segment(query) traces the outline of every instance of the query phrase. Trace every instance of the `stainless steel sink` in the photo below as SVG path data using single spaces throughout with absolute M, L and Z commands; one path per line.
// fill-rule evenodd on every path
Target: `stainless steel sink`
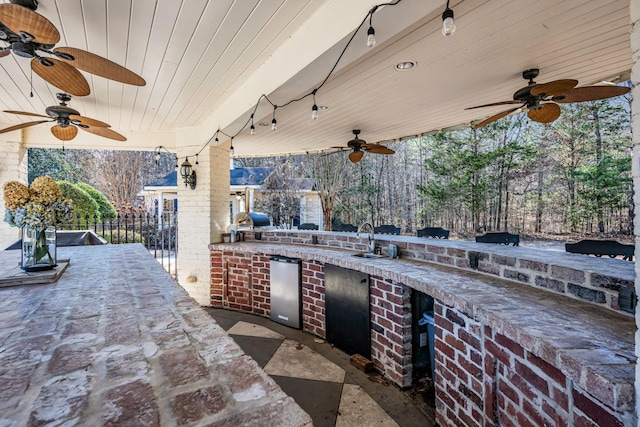
M 370 258 L 375 259 L 384 257 L 381 255 L 368 252 L 365 252 L 361 253 L 353 254 L 352 256 L 364 258 Z

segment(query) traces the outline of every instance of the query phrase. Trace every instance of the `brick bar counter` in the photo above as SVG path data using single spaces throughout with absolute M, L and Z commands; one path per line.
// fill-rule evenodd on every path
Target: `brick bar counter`
M 409 387 L 412 381 L 411 289 L 433 296 L 435 303 L 435 361 L 436 417 L 441 426 L 568 426 L 636 426 L 634 381 L 635 375 L 634 334 L 636 329 L 631 307 L 620 304 L 619 295 L 634 288 L 634 264 L 623 260 L 594 258 L 582 255 L 528 248 L 401 236 L 376 235 L 376 243 L 384 250 L 391 241 L 399 246 L 400 259 L 369 259 L 350 256 L 366 249 L 367 239 L 352 233 L 263 231 L 257 241 L 253 232 L 247 231 L 243 242 L 211 244 L 211 304 L 269 317 L 269 255 L 302 258 L 303 329 L 325 338 L 324 297 L 324 264 L 329 264 L 370 274 L 371 357 L 376 368 L 399 387 Z
M 58 258 L 70 258 L 70 266 L 56 283 L 0 288 L 0 426 L 48 425 L 111 426 L 164 426 L 187 425 L 226 426 L 311 426 L 311 418 L 268 377 L 170 276 L 141 244 L 58 248 Z M 0 251 L 0 270 L 17 265 L 21 251 Z

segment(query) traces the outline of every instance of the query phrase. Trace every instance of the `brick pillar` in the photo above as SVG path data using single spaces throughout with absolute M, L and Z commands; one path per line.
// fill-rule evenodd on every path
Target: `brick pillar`
M 632 54 L 633 66 L 631 76 L 631 80 L 635 87 L 632 93 L 633 98 L 632 107 L 632 137 L 633 145 L 632 168 L 634 184 L 634 201 L 635 209 L 634 230 L 636 241 L 636 255 L 635 259 L 636 279 L 636 294 L 640 296 L 640 264 L 638 261 L 638 255 L 640 255 L 640 2 L 637 0 L 630 0 L 630 16 L 631 24 L 630 41 Z M 636 379 L 635 383 L 636 395 L 636 418 L 640 407 L 640 363 L 636 367 Z M 637 327 L 635 338 L 636 356 L 640 358 L 640 333 Z M 640 327 L 640 310 L 636 308 L 636 324 Z
M 221 236 L 230 221 L 229 200 L 230 175 L 229 170 L 229 143 L 216 147 L 213 142 L 202 150 L 197 159 L 199 164 L 195 166 L 195 154 L 202 148 L 203 142 L 195 144 L 193 135 L 188 128 L 177 131 L 177 152 L 179 165 L 183 162 L 185 156 L 189 156 L 189 160 L 197 174 L 197 184 L 195 190 L 185 186 L 178 169 L 178 281 L 197 302 L 204 306 L 210 305 L 210 285 L 211 281 L 209 244 L 223 241 Z
M 28 180 L 27 161 L 27 150 L 20 142 L 14 141 L 0 141 L 2 145 L 2 150 L 0 150 L 0 211 L 3 218 L 5 209 L 3 187 L 6 182 L 11 181 L 19 181 L 26 185 Z M 5 222 L 0 219 L 0 250 L 8 246 L 20 238 L 20 232 L 18 228 L 11 227 Z

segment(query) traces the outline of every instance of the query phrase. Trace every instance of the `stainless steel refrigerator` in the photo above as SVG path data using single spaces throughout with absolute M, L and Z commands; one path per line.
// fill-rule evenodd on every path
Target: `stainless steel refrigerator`
M 301 259 L 278 256 L 271 256 L 270 261 L 270 318 L 274 321 L 294 328 L 301 329 L 302 325 L 301 276 Z

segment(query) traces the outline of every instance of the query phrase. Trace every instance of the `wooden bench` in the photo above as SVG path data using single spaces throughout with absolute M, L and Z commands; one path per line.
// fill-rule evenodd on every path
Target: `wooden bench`
M 589 255 L 593 255 L 597 257 L 608 256 L 612 258 L 622 255 L 624 260 L 633 261 L 633 258 L 635 250 L 635 245 L 622 244 L 613 240 L 590 240 L 582 240 L 576 243 L 566 243 L 565 248 L 566 252 L 584 254 Z
M 399 235 L 401 230 L 400 227 L 397 227 L 393 225 L 387 224 L 376 227 L 374 227 L 374 233 L 379 234 L 386 234 Z
M 417 237 L 426 237 L 435 238 L 448 239 L 449 237 L 450 231 L 439 227 L 425 227 L 425 228 L 417 230 Z
M 318 230 L 319 228 L 320 227 L 316 224 L 312 223 L 303 223 L 298 226 L 298 230 Z
M 490 232 L 480 236 L 476 236 L 475 240 L 480 243 L 503 244 L 508 245 L 519 246 L 519 235 L 513 234 L 506 232 Z
M 339 224 L 332 227 L 332 231 L 345 232 L 357 232 L 358 228 L 357 226 L 350 224 Z

